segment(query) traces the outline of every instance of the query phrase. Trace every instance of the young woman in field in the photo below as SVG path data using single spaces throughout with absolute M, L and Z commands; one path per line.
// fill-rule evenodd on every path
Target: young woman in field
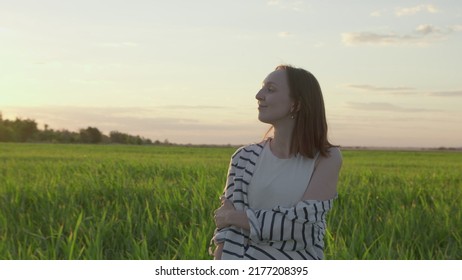
M 321 89 L 317 80 L 312 74 L 305 70 L 284 65 L 280 65 L 266 77 L 261 90 L 257 93 L 259 120 L 272 125 L 273 135 L 260 143 L 246 146 L 237 150 L 231 160 L 225 189 L 221 198 L 221 206 L 215 212 L 216 231 L 213 240 L 216 245 L 214 255 L 215 259 L 322 259 L 326 226 L 326 215 L 331 208 L 337 193 L 336 187 L 342 162 L 341 154 L 338 148 L 329 143 L 327 136 L 327 126 L 324 104 Z

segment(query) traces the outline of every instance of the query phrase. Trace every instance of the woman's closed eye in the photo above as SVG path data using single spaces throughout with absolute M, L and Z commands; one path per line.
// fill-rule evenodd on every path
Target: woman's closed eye
M 272 85 L 270 85 L 266 84 L 268 85 L 263 85 L 262 88 L 269 92 L 275 92 L 276 90 L 276 88 Z

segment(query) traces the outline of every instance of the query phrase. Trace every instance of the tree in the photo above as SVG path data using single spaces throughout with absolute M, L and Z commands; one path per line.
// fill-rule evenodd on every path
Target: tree
M 9 142 L 13 141 L 13 136 L 14 132 L 13 132 L 12 128 L 6 126 L 2 123 L 0 123 L 0 142 Z
M 112 143 L 127 144 L 128 140 L 128 136 L 127 134 L 116 131 L 111 131 L 109 136 Z
M 17 140 L 20 142 L 25 142 L 29 140 L 32 140 L 33 136 L 38 132 L 37 123 L 33 120 L 29 119 L 23 120 L 16 118 L 15 122 L 13 124 L 14 129 L 16 133 Z
M 84 143 L 91 143 L 95 144 L 97 143 L 101 143 L 103 138 L 103 134 L 95 127 L 89 127 L 86 129 L 80 129 L 80 140 Z
M 141 145 L 154 143 L 150 139 L 144 138 L 138 135 L 134 136 L 116 131 L 111 131 L 110 136 L 106 136 L 95 127 L 88 127 L 85 129 L 80 129 L 79 132 L 72 132 L 65 129 L 61 130 L 54 130 L 50 128 L 48 124 L 44 124 L 44 130 L 38 129 L 37 124 L 34 119 L 24 119 L 17 118 L 14 121 L 5 119 L 0 111 L 0 142 L 20 142 L 33 141 L 40 142 L 63 143 L 113 143 Z M 170 144 L 167 139 L 162 143 L 156 140 L 156 144 Z

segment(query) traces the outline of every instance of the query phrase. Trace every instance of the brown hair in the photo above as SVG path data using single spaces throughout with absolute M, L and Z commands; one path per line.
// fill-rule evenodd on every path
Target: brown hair
M 293 67 L 289 65 L 278 65 L 275 70 L 281 69 L 286 71 L 291 98 L 294 100 L 296 109 L 294 113 L 295 126 L 292 135 L 292 139 L 290 151 L 293 155 L 299 153 L 303 156 L 313 158 L 318 150 L 322 156 L 329 156 L 328 148 L 335 146 L 328 141 L 327 135 L 328 129 L 323 98 L 321 88 L 316 78 L 309 72 L 303 69 Z

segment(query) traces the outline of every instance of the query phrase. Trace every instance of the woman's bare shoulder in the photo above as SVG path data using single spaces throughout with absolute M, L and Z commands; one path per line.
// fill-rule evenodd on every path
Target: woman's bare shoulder
M 332 158 L 337 161 L 341 161 L 343 160 L 341 151 L 339 147 L 330 147 L 328 150 L 330 156 L 328 157 Z
M 330 147 L 328 150 L 329 155 L 327 157 L 321 156 L 318 159 L 318 164 L 320 164 L 334 167 L 335 168 L 340 168 L 343 162 L 343 159 L 342 154 L 339 148 L 337 147 Z

